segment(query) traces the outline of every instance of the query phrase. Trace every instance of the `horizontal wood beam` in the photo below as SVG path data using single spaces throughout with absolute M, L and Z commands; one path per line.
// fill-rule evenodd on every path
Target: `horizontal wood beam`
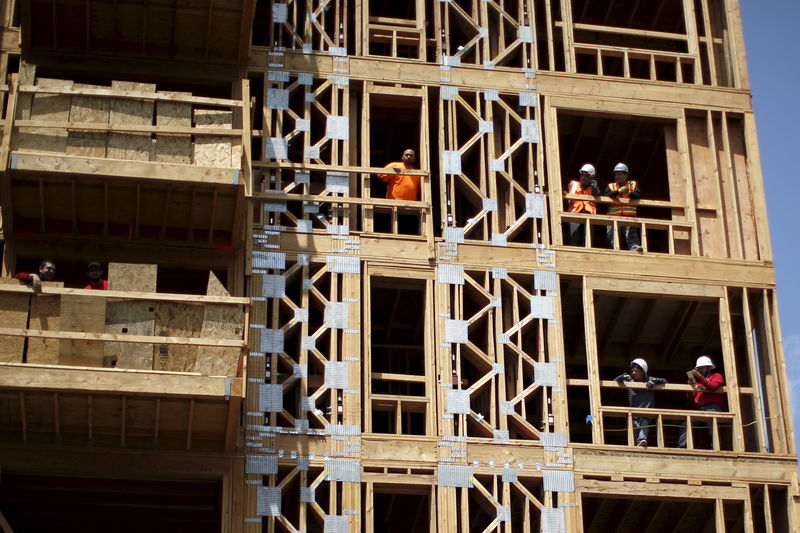
M 628 279 L 591 277 L 586 279 L 586 289 L 607 292 L 615 292 L 628 294 L 632 293 L 639 294 L 648 294 L 660 297 L 679 296 L 698 298 L 722 298 L 725 294 L 725 287 L 713 285 L 672 282 L 663 282 L 637 279 L 634 284 Z
M 192 103 L 212 106 L 233 107 L 242 107 L 244 102 L 237 100 L 203 97 L 173 93 L 159 93 L 119 90 L 111 88 L 107 89 L 85 88 L 45 88 L 34 85 L 19 86 L 19 92 L 24 93 L 56 94 L 63 95 L 92 96 L 126 99 L 176 102 L 183 103 Z
M 12 152 L 9 168 L 15 171 L 28 171 L 47 172 L 61 175 L 67 173 L 101 176 L 110 176 L 173 181 L 239 185 L 241 170 L 230 168 L 218 168 L 181 164 L 79 157 L 41 153 Z
M 668 499 L 714 500 L 718 498 L 728 501 L 747 500 L 748 487 L 739 487 L 712 485 L 696 485 L 665 483 L 648 483 L 625 481 L 606 481 L 590 479 L 577 479 L 576 488 L 582 493 L 588 493 L 606 496 L 611 495 L 633 498 Z
M 243 378 L 211 377 L 193 373 L 122 369 L 113 369 L 52 365 L 40 365 L 9 363 L 0 363 L 0 388 L 28 389 L 33 390 L 101 392 L 125 394 L 138 394 L 167 397 L 172 396 L 199 398 L 214 398 L 222 400 L 226 397 L 243 397 Z
M 155 293 L 120 291 L 107 290 L 103 291 L 42 286 L 41 294 L 66 295 L 77 295 L 98 298 L 118 298 L 128 300 L 164 301 L 192 304 L 216 304 L 239 305 L 251 305 L 250 298 L 223 296 L 212 296 L 170 293 Z M 31 288 L 20 281 L 20 285 L 8 285 L 0 284 L 0 293 L 23 293 L 38 294 Z
M 419 201 L 373 198 L 345 197 L 322 195 L 289 194 L 274 192 L 255 192 L 251 194 L 255 198 L 274 200 L 297 201 L 309 201 L 333 204 L 370 205 L 379 206 L 430 209 L 431 203 Z
M 94 333 L 16 328 L 0 328 L 0 336 L 17 336 L 39 338 L 46 338 L 106 342 L 125 342 L 139 344 L 170 344 L 196 346 L 229 347 L 245 347 L 245 340 L 202 338 L 153 336 L 117 334 Z
M 265 168 L 285 170 L 315 170 L 329 172 L 382 174 L 395 171 L 381 167 L 371 167 L 332 165 L 305 163 L 298 163 L 267 161 L 253 161 L 252 166 L 258 168 Z M 426 170 L 414 169 L 402 169 L 402 174 L 406 175 L 429 176 L 430 172 Z
M 217 136 L 228 137 L 241 137 L 244 130 L 238 129 L 186 127 L 120 124 L 93 123 L 79 122 L 58 122 L 43 120 L 15 120 L 14 127 L 29 127 L 42 128 L 65 129 L 76 132 L 85 131 L 118 132 L 149 133 L 162 133 L 186 135 Z

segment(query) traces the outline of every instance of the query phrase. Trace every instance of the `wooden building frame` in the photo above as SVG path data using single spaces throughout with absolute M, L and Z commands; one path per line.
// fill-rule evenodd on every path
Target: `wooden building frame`
M 0 8 L 0 200 L 3 255 L 0 300 L 0 530 L 46 529 L 56 522 L 78 527 L 103 513 L 89 503 L 72 513 L 30 489 L 49 482 L 58 494 L 79 500 L 111 482 L 130 487 L 128 511 L 113 503 L 106 527 L 125 520 L 158 530 L 183 521 L 195 531 L 346 533 L 390 531 L 497 532 L 684 531 L 702 521 L 704 531 L 777 533 L 800 528 L 800 490 L 757 141 L 737 0 L 451 0 L 199 0 L 189 3 L 46 0 L 5 0 Z M 599 213 L 572 212 L 569 184 L 586 161 L 595 164 L 601 193 L 621 160 L 641 184 L 642 200 L 594 197 Z M 700 353 L 710 355 L 725 376 L 723 412 L 687 409 L 685 375 Z M 387 199 L 381 173 L 409 147 L 417 152 L 418 199 Z M 656 408 L 630 408 L 626 393 L 646 385 L 614 381 L 635 356 L 647 358 L 653 375 L 670 379 L 655 389 Z M 36 291 L 12 275 L 32 271 L 45 255 L 58 262 L 62 280 Z M 109 264 L 110 292 L 86 291 L 83 267 L 90 260 Z M 642 251 L 630 251 L 618 235 L 623 227 L 641 230 Z M 636 446 L 635 419 L 652 425 L 648 447 Z M 609 216 L 611 202 L 635 205 L 637 216 Z M 583 243 L 568 240 L 568 225 L 583 225 Z M 162 491 L 172 505 L 154 506 L 147 491 Z M 675 444 L 681 424 L 690 427 L 685 450 Z

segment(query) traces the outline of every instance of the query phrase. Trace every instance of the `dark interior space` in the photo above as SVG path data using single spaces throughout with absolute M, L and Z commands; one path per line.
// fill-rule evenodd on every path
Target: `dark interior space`
M 592 114 L 574 114 L 561 111 L 558 116 L 560 160 L 560 168 L 562 179 L 562 190 L 567 191 L 569 181 L 578 178 L 578 170 L 585 163 L 592 163 L 597 170 L 597 182 L 602 193 L 609 182 L 613 181 L 613 168 L 619 162 L 623 162 L 630 168 L 630 178 L 639 182 L 643 199 L 670 200 L 665 142 L 665 122 L 656 120 L 620 118 L 608 115 Z M 639 216 L 654 218 L 670 218 L 659 210 L 641 207 Z
M 45 531 L 97 533 L 112 531 L 122 533 L 146 531 L 157 532 L 219 532 L 221 527 L 222 501 L 222 483 L 215 481 L 142 480 L 19 474 L 4 471 L 0 491 L 0 507 L 15 533 L 37 533 Z
M 371 280 L 371 330 L 372 372 L 382 372 L 417 375 L 424 375 L 425 299 L 425 280 L 381 277 L 373 276 Z M 374 392 L 392 392 L 400 394 L 409 394 L 400 390 L 378 390 Z
M 634 531 L 642 533 L 682 533 L 689 530 L 698 533 L 715 533 L 714 508 L 714 500 L 684 499 L 635 499 L 606 497 L 584 494 L 582 498 L 583 530 L 587 533 L 608 533 L 610 523 L 619 531 Z M 731 526 L 736 522 L 731 519 Z M 726 526 L 729 521 L 726 515 Z M 726 532 L 731 530 L 726 527 Z
M 425 377 L 426 289 L 424 280 L 372 276 L 371 281 L 370 303 L 371 338 L 371 390 L 372 394 L 425 398 L 425 383 L 413 377 Z M 379 433 L 426 434 L 424 403 L 411 401 L 399 402 L 374 399 L 372 406 L 372 432 Z M 402 411 L 398 423 L 397 408 Z M 409 378 L 392 378 L 392 374 Z M 389 376 L 378 377 L 381 373 Z
M 647 30 L 671 33 L 685 33 L 685 25 L 682 4 L 678 2 L 671 2 L 667 0 L 656 0 L 645 2 L 637 0 L 610 0 L 606 2 L 598 2 L 590 0 L 572 0 L 573 19 L 576 23 Z M 616 46 L 627 46 L 618 42 Z M 637 45 L 637 47 L 648 48 L 644 46 Z
M 373 495 L 373 532 L 378 533 L 404 533 L 418 531 L 428 531 L 430 524 L 430 488 L 426 486 L 405 485 L 401 486 L 386 486 L 376 485 Z

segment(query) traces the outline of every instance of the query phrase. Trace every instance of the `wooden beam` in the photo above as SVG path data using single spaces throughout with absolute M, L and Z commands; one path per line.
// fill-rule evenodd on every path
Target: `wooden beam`
M 196 373 L 162 372 L 145 370 L 109 369 L 52 365 L 14 364 L 0 363 L 0 388 L 20 389 L 24 391 L 51 391 L 107 393 L 120 393 L 170 397 L 188 397 L 223 400 L 226 396 L 242 398 L 243 394 L 242 378 L 230 378 L 202 376 Z
M 239 169 L 229 169 L 165 163 L 117 160 L 37 153 L 12 152 L 10 168 L 16 171 L 55 172 L 101 176 L 132 177 L 143 180 L 175 180 L 185 182 L 212 183 L 235 186 L 238 179 Z
M 46 338 L 80 340 L 104 342 L 126 342 L 142 344 L 172 344 L 196 346 L 235 347 L 244 347 L 244 340 L 199 338 L 133 335 L 77 332 L 48 330 L 42 330 L 15 328 L 0 328 L 0 335 L 15 336 L 22 336 L 32 338 Z
M 152 293 L 128 291 L 92 291 L 81 289 L 73 289 L 58 287 L 43 286 L 40 294 L 67 295 L 77 295 L 95 298 L 120 298 L 128 300 L 143 300 L 173 302 L 189 304 L 215 304 L 250 305 L 251 299 L 243 297 L 194 295 L 173 293 Z M 13 285 L 0 284 L 0 293 L 24 293 L 37 294 L 28 286 L 22 283 Z

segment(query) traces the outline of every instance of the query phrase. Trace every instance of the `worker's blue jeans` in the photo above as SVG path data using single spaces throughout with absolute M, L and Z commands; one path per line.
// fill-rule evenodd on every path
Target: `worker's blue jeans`
M 701 429 L 707 429 L 709 437 L 709 447 L 713 449 L 713 425 L 709 422 L 704 421 L 694 422 L 694 427 Z M 679 431 L 678 448 L 686 448 L 687 444 L 687 431 L 685 423 L 682 423 Z M 707 404 L 700 407 L 700 411 L 707 411 L 722 412 L 722 406 L 718 404 Z

